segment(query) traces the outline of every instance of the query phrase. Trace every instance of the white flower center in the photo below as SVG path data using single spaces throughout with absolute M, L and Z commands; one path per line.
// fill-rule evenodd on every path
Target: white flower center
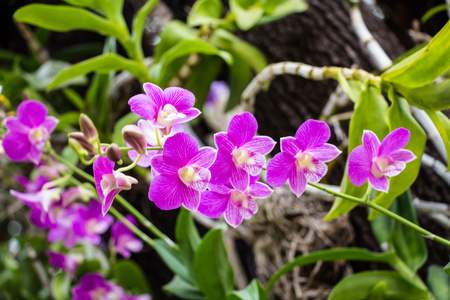
M 314 172 L 316 171 L 316 167 L 314 163 L 313 162 L 313 157 L 310 155 L 306 153 L 299 152 L 295 155 L 296 161 L 296 163 L 297 167 L 301 169 L 305 169 L 305 168 L 312 172 Z
M 252 158 L 249 151 L 244 149 L 239 149 L 237 148 L 232 151 L 233 159 L 233 161 L 238 165 L 248 164 L 249 165 L 254 165 L 255 163 L 255 161 L 253 157 Z
M 37 128 L 33 128 L 29 131 L 28 138 L 30 142 L 30 143 L 35 144 L 39 143 L 45 139 L 46 137 L 46 135 L 44 131 L 41 127 L 35 127 Z
M 194 167 L 190 166 L 186 166 L 184 167 L 179 169 L 179 176 L 182 181 L 186 184 L 190 184 L 189 183 L 198 181 L 201 179 L 199 174 L 196 171 Z
M 249 205 L 248 204 L 248 196 L 245 195 L 238 192 L 234 190 L 232 190 L 231 193 L 231 199 L 233 204 L 238 207 L 243 207 L 247 209 Z
M 157 120 L 158 123 L 163 126 L 168 127 L 172 126 L 177 119 L 180 119 L 186 117 L 186 115 L 178 112 L 176 108 L 172 105 L 170 104 L 166 104 L 163 109 L 159 111 L 158 115 Z
M 392 160 L 390 157 L 386 156 L 381 156 L 374 158 L 372 163 L 371 172 L 375 177 L 379 178 L 383 176 L 385 172 L 396 169 L 394 168 L 396 167 L 392 164 Z M 378 169 L 375 167 L 378 166 Z

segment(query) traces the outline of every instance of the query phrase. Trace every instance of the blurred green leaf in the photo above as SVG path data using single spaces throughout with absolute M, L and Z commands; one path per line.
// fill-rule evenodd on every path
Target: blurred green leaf
M 71 282 L 70 276 L 66 276 L 69 275 L 63 272 L 58 272 L 52 279 L 50 284 L 52 297 L 56 300 L 64 300 L 69 299 L 70 292 Z
M 450 295 L 450 277 L 448 277 L 440 266 L 435 265 L 431 265 L 428 269 L 427 281 L 428 285 L 436 300 L 448 300 Z
M 156 45 L 155 49 L 154 58 L 155 63 L 157 63 L 161 60 L 163 55 L 178 43 L 185 39 L 194 39 L 198 38 L 195 30 L 189 27 L 184 23 L 177 20 L 168 22 L 160 35 L 160 42 Z
M 230 0 L 229 3 L 231 12 L 234 14 L 236 23 L 239 28 L 244 31 L 248 30 L 255 26 L 259 20 L 260 20 L 264 13 L 263 7 L 261 6 L 260 1 L 254 0 Z
M 223 241 L 221 229 L 212 229 L 204 236 L 195 254 L 193 264 L 193 268 L 198 285 L 200 290 L 208 299 L 225 300 L 227 293 L 233 290 L 234 284 L 234 275 L 232 267 L 228 259 L 227 253 Z
M 278 0 L 262 0 L 261 3 L 262 6 L 264 11 L 264 14 L 268 15 L 272 14 L 275 9 L 276 9 Z
M 178 297 L 183 299 L 202 300 L 206 300 L 205 296 L 199 291 L 197 287 L 176 275 L 169 283 L 163 286 L 163 290 L 170 295 L 174 295 Z
M 235 62 L 231 67 L 230 65 L 229 80 L 230 94 L 228 102 L 226 108 L 226 112 L 241 103 L 241 95 L 244 90 L 253 78 L 251 69 L 249 65 L 243 60 L 235 55 Z
M 62 0 L 68 3 L 77 6 L 87 7 L 97 11 L 110 18 L 114 19 L 117 15 L 121 13 L 123 6 L 124 0 Z
M 447 276 L 450 276 L 450 262 L 443 268 L 445 269 L 443 269 Z
M 422 23 L 426 23 L 429 19 L 438 13 L 444 11 L 448 10 L 450 8 L 450 4 L 442 4 L 431 8 L 422 16 L 421 21 Z
M 430 294 L 414 285 L 409 281 L 399 274 L 391 271 L 367 271 L 365 272 L 357 273 L 349 276 L 340 281 L 332 290 L 328 298 L 330 300 L 367 299 L 370 293 L 379 282 L 385 282 L 386 284 L 385 299 L 432 299 Z
M 361 90 L 359 100 L 355 105 L 355 109 L 352 117 L 350 121 L 349 138 L 348 153 L 352 153 L 353 149 L 362 144 L 362 136 L 364 130 L 372 130 L 378 137 L 381 141 L 386 136 L 389 131 L 387 116 L 388 112 L 388 106 L 380 90 L 366 84 Z M 341 198 L 337 198 L 333 204 L 332 208 L 324 219 L 331 220 L 352 210 L 357 204 Z M 362 197 L 367 189 L 367 183 L 359 187 L 352 184 L 349 179 L 347 170 L 348 166 L 348 161 L 341 184 L 341 190 L 343 193 L 357 197 Z
M 387 297 L 386 296 L 387 285 L 385 281 L 381 281 L 376 284 L 375 285 L 369 293 L 368 298 L 367 296 L 366 300 L 383 300 Z
M 144 273 L 137 263 L 131 260 L 121 260 L 112 265 L 112 272 L 113 276 L 116 280 L 116 284 L 117 283 L 127 291 L 133 294 L 149 294 L 150 290 Z
M 179 254 L 169 247 L 166 243 L 159 239 L 155 239 L 154 249 L 160 257 L 169 268 L 173 272 L 187 282 L 191 282 L 192 280 L 189 273 L 187 269 L 184 265 L 182 260 Z
M 75 111 L 71 112 L 69 112 L 62 114 L 58 116 L 59 122 L 56 128 L 56 130 L 62 131 L 66 130 L 67 132 L 68 127 L 77 126 L 79 123 L 79 117 L 80 113 Z
M 85 102 L 83 98 L 75 91 L 73 89 L 67 88 L 62 90 L 64 91 L 63 92 L 66 97 L 80 112 L 84 112 L 85 110 Z
M 389 129 L 392 131 L 401 127 L 408 129 L 410 132 L 410 140 L 405 148 L 413 152 L 417 158 L 413 161 L 407 164 L 403 172 L 389 180 L 389 189 L 388 193 L 382 193 L 373 200 L 373 202 L 385 208 L 388 208 L 394 199 L 406 191 L 415 181 L 418 175 L 421 163 L 421 158 L 424 152 L 426 140 L 426 134 L 422 128 L 414 118 L 411 113 L 406 100 L 396 95 L 393 88 L 391 88 L 388 94 L 389 98 L 392 102 L 388 112 Z M 373 210 L 369 216 L 370 220 L 380 215 L 380 213 Z
M 223 9 L 222 4 L 219 0 L 199 0 L 194 3 L 186 21 L 189 26 L 197 26 L 205 24 L 217 24 L 221 22 L 220 18 L 222 14 Z
M 14 19 L 17 21 L 27 23 L 39 27 L 58 32 L 63 32 L 75 30 L 83 30 L 94 31 L 104 35 L 114 36 L 120 38 L 128 35 L 125 29 L 111 21 L 105 19 L 87 10 L 80 8 L 62 5 L 31 4 L 18 9 L 14 14 Z
M 256 279 L 255 279 L 243 290 L 237 291 L 233 291 L 227 294 L 227 300 L 268 300 L 269 298 L 267 293 L 262 284 Z
M 265 15 L 257 22 L 257 25 L 260 25 L 272 22 L 293 13 L 299 13 L 303 12 L 307 10 L 308 6 L 307 2 L 303 0 L 278 0 L 276 6 L 270 14 L 267 10 Z
M 394 65 L 381 75 L 382 80 L 395 83 L 405 87 L 414 88 L 421 87 L 431 83 L 438 77 L 445 73 L 450 67 L 450 53 L 448 50 L 450 47 L 450 20 L 436 35 L 428 44 L 427 46 L 416 52 Z
M 82 263 L 77 267 L 76 272 L 76 277 L 79 278 L 83 277 L 86 274 L 95 272 L 104 274 L 106 272 L 102 269 L 102 265 L 101 262 L 97 259 L 84 259 Z
M 417 88 L 409 88 L 403 87 L 399 85 L 395 85 L 395 90 L 402 94 L 410 104 L 422 109 L 433 110 L 442 110 L 450 108 L 450 80 L 448 79 L 439 83 Z
M 436 127 L 444 143 L 446 150 L 447 154 L 447 158 L 450 158 L 450 120 L 449 121 L 448 117 L 441 112 L 437 111 L 425 110 L 425 111 L 431 119 L 434 124 Z M 446 171 L 450 171 L 450 159 L 449 160 L 448 159 L 449 163 Z

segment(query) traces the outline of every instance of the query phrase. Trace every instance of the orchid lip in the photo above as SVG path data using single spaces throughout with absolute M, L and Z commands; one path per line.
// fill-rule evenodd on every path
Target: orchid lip
M 316 167 L 314 163 L 313 162 L 313 157 L 310 155 L 306 153 L 302 152 L 298 152 L 295 156 L 296 160 L 296 166 L 301 169 L 307 169 L 312 172 L 314 172 L 316 171 Z
M 193 166 L 186 166 L 184 167 L 179 169 L 178 173 L 180 178 L 185 184 L 189 184 L 189 183 L 198 181 L 201 179 L 199 174 L 198 174 Z
M 172 126 L 176 120 L 186 117 L 186 115 L 182 113 L 179 113 L 177 109 L 172 105 L 170 104 L 166 104 L 163 108 L 163 109 L 158 112 L 157 121 L 157 123 L 163 126 L 168 127 Z
M 251 152 L 247 151 L 249 150 L 236 148 L 232 151 L 233 159 L 233 160 L 237 166 L 238 164 L 239 166 L 244 164 L 253 165 L 255 164 L 255 159 L 251 156 Z

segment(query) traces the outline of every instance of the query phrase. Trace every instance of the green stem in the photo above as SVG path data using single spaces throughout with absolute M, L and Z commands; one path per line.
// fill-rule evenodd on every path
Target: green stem
M 332 195 L 366 206 L 378 211 L 386 215 L 407 226 L 423 235 L 424 237 L 437 242 L 446 246 L 450 248 L 450 241 L 434 234 L 427 230 L 426 230 L 410 221 L 372 202 L 366 202 L 366 200 L 341 193 L 330 190 L 320 185 L 308 182 L 308 184 L 319 189 L 324 191 Z
M 142 156 L 141 152 L 137 157 L 135 161 L 131 164 L 125 167 L 120 168 L 115 171 L 119 172 L 123 172 L 133 169 L 137 164 Z
M 134 215 L 139 222 L 156 236 L 160 238 L 170 247 L 176 251 L 179 251 L 179 246 L 163 233 L 155 226 L 143 215 L 123 198 L 122 196 L 118 195 L 115 198 L 119 203 L 133 215 Z M 73 165 L 65 159 L 57 154 L 57 153 L 51 150 L 50 155 L 53 157 L 59 162 L 63 164 L 67 167 L 72 171 L 86 180 L 94 184 L 95 184 L 94 177 L 83 171 L 77 167 Z M 114 208 L 111 207 L 110 211 Z
M 156 150 L 163 150 L 163 147 L 157 146 L 155 147 L 147 147 L 146 150 L 151 150 L 149 151 Z M 122 151 L 135 150 L 132 147 L 120 147 L 118 148 Z

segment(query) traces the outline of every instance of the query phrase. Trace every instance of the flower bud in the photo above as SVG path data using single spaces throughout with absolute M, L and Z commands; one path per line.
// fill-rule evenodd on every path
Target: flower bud
M 70 132 L 68 136 L 70 141 L 70 139 L 76 140 L 88 153 L 96 153 L 96 150 L 92 144 L 86 139 L 85 135 L 81 132 L 72 132 L 71 134 Z
M 143 133 L 140 128 L 134 125 L 127 125 L 123 127 L 122 132 L 123 138 L 127 144 L 128 144 L 135 150 L 140 154 L 144 154 L 147 155 L 147 149 L 146 151 L 147 143 Z
M 95 142 L 98 138 L 98 132 L 94 124 L 90 118 L 86 115 L 84 114 L 80 114 L 79 123 L 80 124 L 80 128 L 86 139 L 91 143 Z
M 115 162 L 119 162 L 122 158 L 122 153 L 118 145 L 114 143 L 107 148 L 106 153 L 107 158 L 111 161 Z

